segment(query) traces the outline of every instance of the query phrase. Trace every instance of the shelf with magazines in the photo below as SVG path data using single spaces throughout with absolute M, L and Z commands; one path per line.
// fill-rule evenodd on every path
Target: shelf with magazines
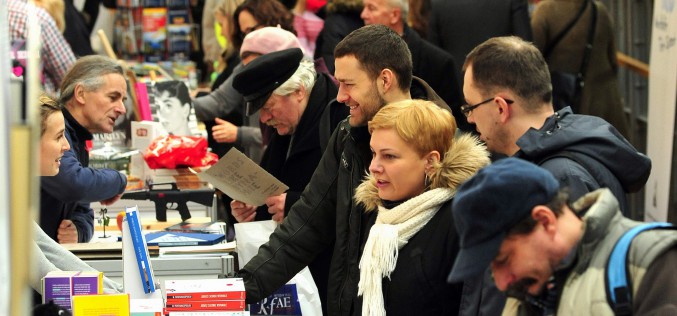
M 190 53 L 198 49 L 197 42 L 197 27 L 193 22 L 190 9 L 190 4 L 188 0 L 117 0 L 117 7 L 114 26 L 114 44 L 116 52 L 119 58 L 127 60 L 133 60 L 141 62 L 182 61 L 188 60 Z

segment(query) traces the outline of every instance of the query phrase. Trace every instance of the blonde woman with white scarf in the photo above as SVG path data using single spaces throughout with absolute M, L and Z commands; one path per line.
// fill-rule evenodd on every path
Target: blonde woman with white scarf
M 372 159 L 366 180 L 357 188 L 355 198 L 358 203 L 363 203 L 367 212 L 378 212 L 375 220 L 362 242 L 364 247 L 359 264 L 360 272 L 358 295 L 362 297 L 361 315 L 457 315 L 461 301 L 463 284 L 447 284 L 446 280 L 459 249 L 458 238 L 451 214 L 451 202 L 459 185 L 489 163 L 489 154 L 476 137 L 464 134 L 455 138 L 456 125 L 452 115 L 429 101 L 408 100 L 387 105 L 380 110 L 369 123 L 368 127 L 371 134 Z

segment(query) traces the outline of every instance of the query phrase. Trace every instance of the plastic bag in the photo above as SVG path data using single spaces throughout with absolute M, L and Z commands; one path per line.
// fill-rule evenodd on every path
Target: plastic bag
M 298 273 L 286 284 L 272 294 L 255 304 L 249 304 L 250 315 L 322 315 L 321 304 L 318 291 L 309 269 L 306 267 Z M 256 255 L 260 246 L 269 240 L 269 236 L 273 232 L 277 225 L 273 220 L 242 223 L 237 223 L 234 225 L 237 242 L 238 263 L 242 268 L 252 257 Z
M 157 169 L 161 168 L 174 169 L 178 167 L 200 167 L 214 164 L 219 160 L 216 154 L 208 152 L 207 147 L 207 140 L 203 137 L 166 135 L 155 139 L 150 145 L 144 155 L 144 159 L 151 169 Z

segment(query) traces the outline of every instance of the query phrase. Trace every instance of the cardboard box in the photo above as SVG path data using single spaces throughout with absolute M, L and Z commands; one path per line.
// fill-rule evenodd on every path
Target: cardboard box
M 149 121 L 132 121 L 131 128 L 131 134 L 132 138 L 131 145 L 132 148 L 140 150 L 142 154 L 143 154 L 155 138 L 167 135 L 167 133 L 159 122 Z

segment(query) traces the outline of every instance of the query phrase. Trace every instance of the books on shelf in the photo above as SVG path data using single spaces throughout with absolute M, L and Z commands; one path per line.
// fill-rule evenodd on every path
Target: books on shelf
M 246 304 L 244 300 L 227 300 L 219 301 L 213 300 L 215 301 L 196 301 L 174 302 L 168 302 L 166 305 L 166 311 L 186 311 L 203 310 L 201 311 L 210 310 L 226 311 L 229 310 L 244 310 Z
M 247 311 L 187 311 L 189 312 L 181 311 L 172 311 L 174 312 L 169 312 L 169 316 L 248 316 L 251 314 Z
M 170 312 L 225 311 L 244 311 L 246 305 L 244 284 L 241 278 L 231 278 L 227 279 L 182 280 L 169 280 L 165 281 L 166 302 L 166 311 Z
M 244 300 L 246 294 L 243 282 L 241 278 L 226 278 L 222 279 L 183 280 L 169 280 L 165 281 L 165 290 L 168 301 L 179 301 L 186 300 L 190 301 L 209 300 L 213 299 L 218 300 Z
M 146 7 L 142 11 L 142 27 L 143 33 L 142 37 L 143 45 L 143 53 L 144 51 L 146 61 L 155 62 L 162 60 L 165 58 L 166 47 L 165 42 L 167 38 L 167 7 L 156 7 L 152 8 Z
M 51 299 L 56 304 L 66 309 L 71 310 L 73 306 L 73 298 L 78 295 L 93 295 L 103 293 L 103 273 L 98 271 L 51 271 L 42 279 L 43 297 L 43 303 L 48 303 Z

